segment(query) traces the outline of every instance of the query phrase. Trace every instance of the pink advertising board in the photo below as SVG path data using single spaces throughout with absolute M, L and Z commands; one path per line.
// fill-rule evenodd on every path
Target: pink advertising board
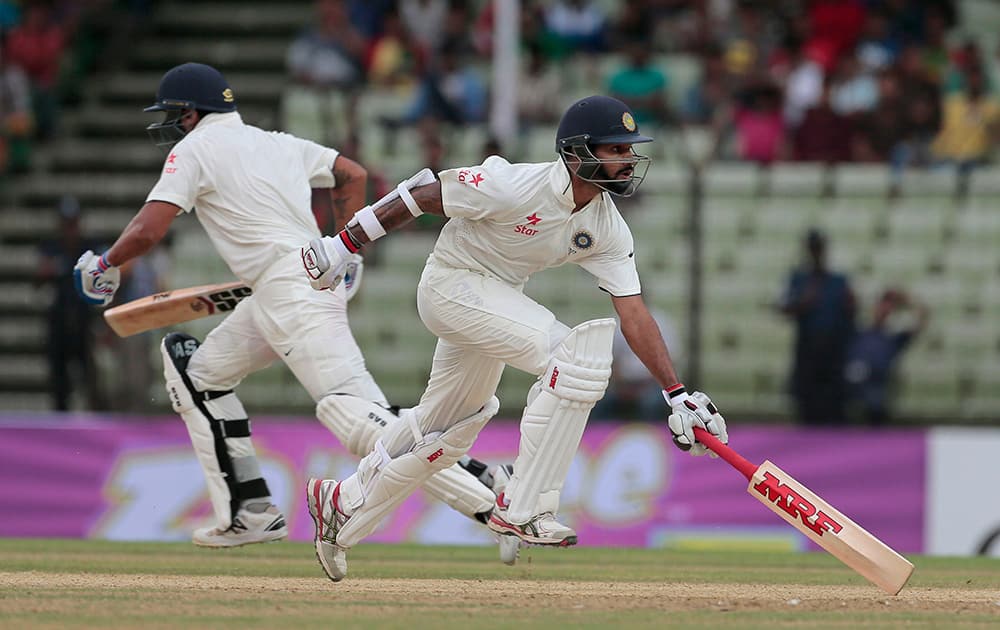
M 194 528 L 211 523 L 211 515 L 203 480 L 182 422 L 172 417 L 104 419 L 92 416 L 7 416 L 0 417 L 0 484 L 5 506 L 0 536 L 94 538 L 121 540 L 185 540 Z M 809 549 L 811 544 L 747 494 L 745 480 L 720 459 L 690 457 L 674 449 L 664 426 L 649 424 L 594 423 L 588 428 L 564 488 L 560 517 L 577 528 L 582 545 L 623 546 L 668 546 L 733 545 Z M 770 459 L 900 552 L 923 551 L 926 435 L 923 431 L 809 430 L 786 427 L 733 426 L 730 443 L 752 462 Z M 311 540 L 312 524 L 305 507 L 304 484 L 308 476 L 345 476 L 356 462 L 315 420 L 261 417 L 253 422 L 254 442 L 274 499 L 287 515 L 293 540 Z M 415 541 L 433 544 L 488 544 L 492 540 L 482 526 L 416 494 L 387 519 L 372 540 L 383 542 Z M 471 454 L 490 463 L 511 462 L 517 453 L 517 423 L 494 420 L 482 433 Z

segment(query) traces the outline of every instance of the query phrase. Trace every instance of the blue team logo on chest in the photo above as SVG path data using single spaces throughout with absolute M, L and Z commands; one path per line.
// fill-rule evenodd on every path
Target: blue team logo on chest
M 572 238 L 572 247 L 578 250 L 586 250 L 593 246 L 594 242 L 594 238 L 592 234 L 584 230 L 582 230 L 575 233 Z

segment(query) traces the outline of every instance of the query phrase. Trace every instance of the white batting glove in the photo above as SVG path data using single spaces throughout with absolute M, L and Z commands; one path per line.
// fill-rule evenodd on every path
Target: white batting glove
M 728 435 L 724 418 L 706 394 L 699 392 L 688 395 L 683 385 L 678 384 L 663 392 L 664 397 L 673 412 L 668 419 L 668 426 L 671 431 L 675 445 L 679 448 L 693 455 L 698 456 L 710 453 L 709 449 L 696 440 L 693 429 L 699 426 L 717 437 L 724 443 L 728 443 Z
M 343 279 L 345 290 L 346 300 L 350 301 L 358 291 L 360 286 L 364 265 L 362 256 L 358 254 L 351 254 L 346 266 Z
M 309 278 L 311 287 L 317 290 L 335 289 L 343 279 L 351 256 L 354 252 L 349 251 L 339 234 L 333 237 L 325 237 L 313 239 L 300 250 L 304 269 Z
M 120 272 L 118 268 L 108 264 L 106 254 L 99 257 L 92 251 L 88 249 L 78 260 L 74 268 L 74 285 L 80 296 L 89 304 L 104 306 L 111 302 L 120 284 Z

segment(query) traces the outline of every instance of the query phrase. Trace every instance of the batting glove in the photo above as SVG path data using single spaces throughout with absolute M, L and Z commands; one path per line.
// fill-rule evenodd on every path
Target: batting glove
M 358 254 L 352 254 L 347 262 L 344 274 L 343 281 L 345 289 L 346 300 L 350 301 L 358 291 L 360 285 L 364 267 L 363 262 L 363 257 Z
M 709 397 L 701 391 L 688 395 L 682 384 L 678 384 L 663 392 L 664 397 L 673 411 L 668 420 L 668 426 L 671 431 L 675 445 L 682 450 L 689 452 L 693 455 L 698 456 L 710 453 L 709 449 L 696 440 L 693 429 L 697 427 L 705 429 L 724 443 L 728 443 L 728 436 L 725 420 Z
M 120 284 L 120 273 L 119 268 L 109 265 L 106 254 L 99 257 L 92 251 L 87 250 L 78 260 L 74 268 L 74 285 L 80 296 L 89 304 L 104 306 L 111 302 Z
M 347 248 L 342 239 L 340 234 L 333 237 L 325 237 L 313 239 L 300 250 L 304 269 L 309 278 L 310 284 L 315 290 L 335 289 L 344 278 L 351 255 L 355 253 Z

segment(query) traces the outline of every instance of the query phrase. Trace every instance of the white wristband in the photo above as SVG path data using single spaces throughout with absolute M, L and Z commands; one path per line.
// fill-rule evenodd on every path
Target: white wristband
M 386 235 L 386 231 L 375 214 L 374 209 L 370 206 L 365 206 L 353 216 L 371 242 Z
M 410 212 L 414 217 L 418 217 L 423 214 L 423 212 L 406 186 L 404 182 L 396 187 L 397 192 Z

